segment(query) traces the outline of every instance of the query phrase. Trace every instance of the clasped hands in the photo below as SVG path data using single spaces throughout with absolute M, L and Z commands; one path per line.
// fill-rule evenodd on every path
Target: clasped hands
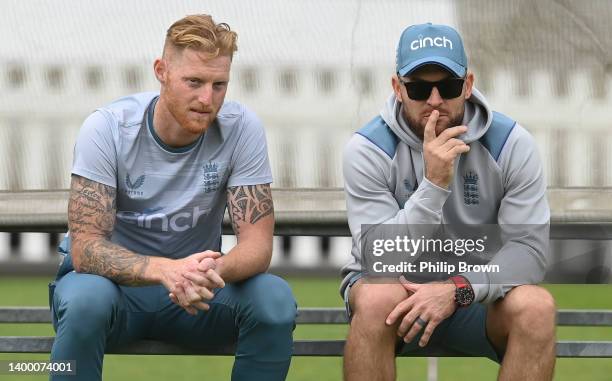
M 172 301 L 184 309 L 191 315 L 196 315 L 198 310 L 207 311 L 210 307 L 208 303 L 214 296 L 213 291 L 216 288 L 221 288 L 225 286 L 225 282 L 218 273 L 218 260 L 221 256 L 221 253 L 208 250 L 203 252 L 193 254 L 185 258 L 169 261 L 167 265 L 162 271 L 162 283 L 169 292 L 169 296 Z

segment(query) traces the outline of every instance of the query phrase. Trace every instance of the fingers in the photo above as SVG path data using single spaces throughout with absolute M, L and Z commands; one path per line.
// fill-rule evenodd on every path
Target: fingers
M 177 283 L 177 285 L 174 289 L 169 295 L 170 299 L 176 304 L 183 308 L 188 314 L 193 315 L 197 315 L 197 309 L 185 301 L 185 295 L 181 285 Z
M 448 151 L 454 147 L 457 146 L 462 145 L 466 145 L 466 143 L 465 143 L 459 139 L 455 138 L 452 138 L 450 139 L 440 146 L 440 150 L 443 151 Z
M 404 317 L 398 328 L 397 333 L 398 337 L 403 337 L 404 342 L 408 343 L 418 336 L 419 332 L 423 331 L 419 341 L 419 346 L 424 347 L 428 344 L 433 333 L 439 324 L 439 321 L 435 319 L 431 319 L 431 322 L 427 317 L 427 312 L 414 309 L 407 313 Z
M 216 263 L 214 259 L 210 258 L 205 258 L 200 261 L 200 262 L 197 267 L 198 271 L 204 272 L 210 269 L 215 269 L 216 267 Z
M 190 255 L 194 258 L 199 262 L 206 258 L 216 259 L 220 257 L 221 257 L 221 253 L 209 250 L 205 250 L 207 251 L 197 253 Z
M 210 300 L 214 297 L 214 293 L 206 287 L 201 287 L 194 284 L 190 282 L 182 283 L 182 287 L 185 291 L 186 296 L 186 300 L 188 304 L 192 305 L 203 300 Z
M 427 345 L 435 329 L 439 323 L 435 320 L 428 321 L 427 313 L 417 309 L 413 309 L 405 315 L 400 324 L 397 331 L 397 335 L 403 338 L 404 342 L 409 343 L 422 331 L 424 331 L 419 341 L 419 346 L 423 347 Z M 425 322 L 425 327 L 423 324 Z
M 180 306 L 180 307 L 185 309 L 187 313 L 191 315 L 195 315 L 198 313 L 197 312 L 196 308 L 200 310 L 207 311 L 211 308 L 210 307 L 209 305 L 203 302 L 198 302 L 193 304 L 186 307 L 183 307 L 180 303 L 176 296 L 172 293 L 168 294 L 172 302 Z
M 176 282 L 175 286 L 171 292 L 179 302 L 178 304 L 182 307 L 185 307 L 202 300 L 202 298 L 192 285 L 187 282 Z
M 417 291 L 418 291 L 418 289 L 422 287 L 422 285 L 417 283 L 415 283 L 408 281 L 402 274 L 399 279 L 401 284 L 406 290 L 411 292 L 413 293 Z
M 419 345 L 420 347 L 424 347 L 428 344 L 431 337 L 434 331 L 440 323 L 432 319 L 433 320 L 429 321 L 419 341 Z
M 170 294 L 169 292 L 169 297 L 173 303 L 178 304 L 176 305 L 180 305 L 180 303 L 178 299 L 175 294 L 171 292 Z
M 415 311 L 415 313 L 406 315 L 405 320 L 409 320 L 413 321 L 409 324 L 402 321 L 401 326 L 404 330 L 397 335 L 404 338 L 404 342 L 409 343 L 425 328 L 422 324 L 426 321 L 428 328 L 430 323 L 427 323 L 427 320 L 424 315 L 420 315 L 420 313 Z M 418 342 L 420 344 L 422 340 Z M 431 336 L 431 333 L 428 335 Z M 429 338 L 426 340 L 429 341 Z M 407 315 L 411 315 L 410 317 Z
M 470 148 L 468 145 L 457 145 L 448 151 L 448 155 L 449 155 L 453 158 L 460 154 L 469 152 Z
M 196 302 L 191 305 L 199 310 L 206 311 L 208 311 L 210 308 L 209 304 L 203 302 Z
M 183 274 L 184 278 L 189 280 L 198 286 L 205 287 L 209 289 L 220 288 L 224 288 L 225 284 L 224 280 L 217 274 L 215 270 L 211 269 L 204 272 L 188 272 Z
M 217 288 L 222 288 L 226 285 L 225 284 L 224 280 L 220 277 L 216 271 L 212 269 L 211 269 L 205 272 L 207 279 L 212 282 L 213 286 Z
M 166 269 L 162 283 L 169 291 L 169 297 L 172 302 L 183 308 L 189 313 L 193 315 L 199 310 L 207 310 L 211 307 L 205 302 L 214 298 L 213 288 L 223 288 L 225 284 L 223 280 L 214 269 L 216 266 L 215 258 L 220 258 L 220 252 L 206 251 L 193 254 L 189 257 L 177 260 L 170 266 Z M 198 268 L 201 266 L 203 271 Z
M 406 314 L 412 309 L 413 303 L 411 297 L 409 297 L 398 304 L 391 312 L 388 316 L 386 320 L 386 325 L 392 325 L 402 316 Z
M 428 143 L 433 141 L 436 137 L 435 128 L 439 117 L 439 113 L 437 110 L 433 110 L 431 113 L 425 126 L 424 133 L 424 143 Z
M 443 143 L 447 141 L 452 138 L 455 138 L 460 135 L 466 132 L 467 132 L 468 128 L 465 126 L 461 125 L 461 126 L 450 127 L 444 130 L 437 138 L 439 140 Z
M 406 339 L 412 332 L 415 328 L 417 334 L 421 328 L 416 321 L 420 314 L 420 311 L 415 310 L 411 310 L 410 312 L 406 314 L 400 323 L 397 330 L 397 334 L 399 337 L 403 337 L 407 343 Z
M 400 282 L 405 289 L 414 293 L 410 297 L 396 307 L 388 317 L 387 321 L 393 321 L 403 317 L 397 329 L 398 336 L 403 338 L 406 343 L 410 342 L 422 332 L 418 344 L 422 347 L 426 346 L 429 342 L 437 326 L 454 312 L 454 304 L 448 296 L 441 292 L 445 285 L 443 284 L 419 284 L 410 282 L 401 275 Z
M 189 272 L 184 274 L 183 275 L 184 278 L 201 287 L 205 287 L 210 289 L 214 288 L 214 286 L 208 278 L 202 274 L 198 272 Z
M 187 301 L 187 297 L 183 288 L 181 284 L 177 282 L 174 285 L 170 291 L 170 295 L 173 295 L 176 301 L 175 303 L 182 307 L 188 306 L 189 302 Z
M 184 296 L 182 299 L 179 295 L 179 300 L 184 308 L 185 307 L 194 303 L 202 300 L 202 298 L 191 284 L 177 283 L 177 288 L 181 288 L 183 290 Z
M 197 301 L 198 301 L 205 300 L 212 300 L 214 297 L 214 293 L 207 288 L 203 287 L 199 287 L 196 292 L 198 296 Z M 191 304 L 193 304 L 197 300 L 191 300 Z
M 197 292 L 194 288 L 177 283 L 174 292 L 169 293 L 169 297 L 171 301 L 186 310 L 189 314 L 193 315 L 197 314 L 197 310 L 202 310 L 206 311 L 210 309 L 210 306 L 202 300 L 211 300 L 215 295 L 206 288 L 200 288 Z
M 460 154 L 469 152 L 470 147 L 462 141 L 458 139 L 453 138 L 449 140 L 439 148 L 442 152 L 442 157 L 446 160 L 450 160 L 450 161 L 454 160 L 456 156 Z

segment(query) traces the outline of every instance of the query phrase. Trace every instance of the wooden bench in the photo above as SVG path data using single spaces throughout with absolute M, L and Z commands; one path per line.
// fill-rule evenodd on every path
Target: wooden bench
M 276 223 L 275 235 L 349 236 L 344 195 L 342 189 L 273 189 Z M 612 188 L 552 188 L 547 190 L 551 210 L 551 239 L 571 239 L 604 240 L 612 239 Z M 62 232 L 67 230 L 67 209 L 68 191 L 54 191 L 0 192 L 0 232 Z M 154 341 L 140 341 L 114 352 L 124 354 L 176 354 L 199 355 L 232 355 L 235 348 L 229 347 L 198 351 Z M 557 346 L 557 357 L 592 357 L 607 358 L 612 357 L 612 341 L 558 341 Z M 612 310 L 559 310 L 558 315 L 558 326 L 612 326 Z M 53 337 L 0 337 L 0 353 L 49 353 L 53 342 Z M 294 350 L 295 356 L 342 356 L 345 340 L 296 340 Z M 47 308 L 15 308 L 0 308 L 0 323 L 50 323 L 50 314 Z M 318 309 L 299 309 L 298 324 L 347 324 L 343 309 Z M 437 357 L 458 356 L 455 352 L 430 352 L 427 356 Z M 227 218 L 224 224 L 224 232 L 231 235 L 231 227 Z
M 233 355 L 235 350 L 232 346 L 201 350 L 194 350 L 156 341 L 144 340 L 108 353 L 115 354 L 150 355 Z M 558 341 L 557 346 L 557 357 L 598 358 L 612 358 L 612 341 Z M 605 326 L 612 327 L 612 310 L 559 310 L 557 317 L 557 326 Z M 11 337 L 0 337 L 0 353 L 50 353 L 54 337 Z M 1 307 L 0 312 L 0 323 L 25 324 L 38 323 L 49 324 L 51 320 L 49 309 L 44 307 Z M 296 340 L 294 346 L 294 356 L 342 356 L 345 342 L 341 340 L 316 340 Z M 303 308 L 298 311 L 297 324 L 347 324 L 344 309 L 340 308 Z M 437 357 L 447 357 L 466 356 L 454 352 L 444 351 L 430 351 L 426 356 Z M 411 354 L 401 353 L 400 356 L 411 356 Z

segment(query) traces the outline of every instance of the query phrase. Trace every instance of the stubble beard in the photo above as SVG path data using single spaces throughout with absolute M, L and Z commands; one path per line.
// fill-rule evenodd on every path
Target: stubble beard
M 181 127 L 182 129 L 191 134 L 195 135 L 199 135 L 205 132 L 209 127 L 212 122 L 216 116 L 216 114 L 210 114 L 213 120 L 205 121 L 199 121 L 191 116 L 188 108 L 179 109 L 179 105 L 174 104 L 174 102 L 170 102 L 168 105 L 168 110 L 173 117 Z
M 410 129 L 422 140 L 424 139 L 424 133 L 425 127 L 427 122 L 422 119 L 416 119 L 404 112 L 404 116 L 407 122 Z M 445 130 L 450 127 L 458 126 L 462 124 L 464 115 L 464 109 L 456 117 L 447 121 L 438 121 L 436 128 L 436 136 L 439 135 L 438 130 L 439 132 L 440 123 L 443 123 L 443 128 L 440 132 Z
M 186 117 L 183 123 L 181 123 L 182 128 L 192 134 L 201 134 L 205 132 L 209 128 L 212 121 L 206 121 L 208 122 L 203 121 L 199 122 L 192 118 Z

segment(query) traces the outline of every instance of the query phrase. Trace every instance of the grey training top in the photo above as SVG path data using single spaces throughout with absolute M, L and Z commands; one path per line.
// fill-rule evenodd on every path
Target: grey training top
M 111 241 L 140 254 L 179 258 L 208 249 L 220 250 L 222 221 L 226 205 L 226 189 L 230 187 L 272 183 L 272 178 L 263 126 L 255 114 L 236 102 L 225 102 L 211 126 L 197 141 L 186 147 L 173 148 L 164 144 L 153 129 L 153 109 L 158 97 L 158 93 L 141 93 L 125 97 L 97 110 L 88 117 L 81 128 L 75 147 L 72 173 L 117 189 L 117 214 Z

